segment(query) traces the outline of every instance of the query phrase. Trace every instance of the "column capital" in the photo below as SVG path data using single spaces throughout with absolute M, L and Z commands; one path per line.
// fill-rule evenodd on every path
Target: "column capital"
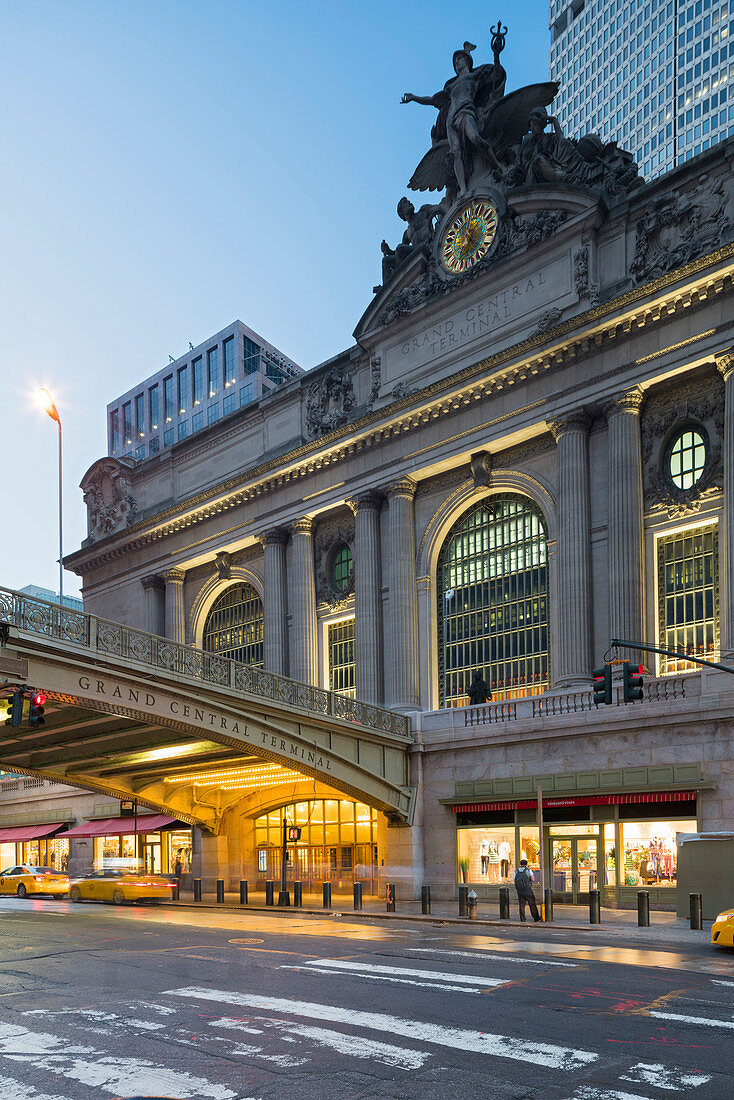
M 165 585 L 163 579 L 160 575 L 154 574 L 141 578 L 141 584 L 145 591 L 156 590 L 160 591 L 164 590 Z
M 578 431 L 588 434 L 592 420 L 588 412 L 583 408 L 579 408 L 562 415 L 547 423 L 555 441 L 558 442 L 559 437 L 569 431 Z
M 314 519 L 311 517 L 305 516 L 293 522 L 290 526 L 290 532 L 292 536 L 299 535 L 303 536 L 312 534 L 314 526 Z
M 288 540 L 288 534 L 287 530 L 280 528 L 275 528 L 255 535 L 256 540 L 264 547 L 268 545 L 285 545 Z
M 166 584 L 171 584 L 175 585 L 178 584 L 183 585 L 186 576 L 185 572 L 174 567 L 164 572 L 162 576 Z
M 715 353 L 715 360 L 717 369 L 722 376 L 725 383 L 734 371 L 734 346 L 721 352 Z
M 408 476 L 404 476 L 384 488 L 389 501 L 391 501 L 396 498 L 413 499 L 417 488 L 416 482 Z
M 603 406 L 603 412 L 608 421 L 613 416 L 622 413 L 639 413 L 645 398 L 645 394 L 641 387 L 636 386 L 608 400 Z
M 383 496 L 378 492 L 371 490 L 357 496 L 349 499 L 346 502 L 348 506 L 355 515 L 359 512 L 376 511 L 380 511 L 383 503 Z

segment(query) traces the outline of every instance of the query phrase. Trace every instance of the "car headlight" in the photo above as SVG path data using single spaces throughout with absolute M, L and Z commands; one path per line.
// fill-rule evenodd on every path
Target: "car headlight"
M 730 911 L 726 911 L 719 914 L 716 918 L 716 922 L 734 922 L 734 912 Z

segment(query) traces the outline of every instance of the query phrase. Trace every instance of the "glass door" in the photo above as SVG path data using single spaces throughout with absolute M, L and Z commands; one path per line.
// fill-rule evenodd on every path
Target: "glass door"
M 598 835 L 587 836 L 577 836 L 555 837 L 551 838 L 551 861 L 554 899 L 560 903 L 575 904 L 588 903 L 590 890 L 598 889 Z

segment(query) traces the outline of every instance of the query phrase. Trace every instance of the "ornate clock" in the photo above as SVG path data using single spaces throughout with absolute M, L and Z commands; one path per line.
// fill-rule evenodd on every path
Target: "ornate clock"
M 470 269 L 488 253 L 496 236 L 498 219 L 496 210 L 490 202 L 482 200 L 472 200 L 459 211 L 451 221 L 443 236 L 440 248 L 441 258 L 445 269 L 452 275 L 460 274 Z

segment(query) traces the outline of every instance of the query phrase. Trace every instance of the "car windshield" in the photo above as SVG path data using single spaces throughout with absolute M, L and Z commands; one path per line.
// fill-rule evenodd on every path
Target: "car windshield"
M 29 867 L 28 869 L 31 873 L 35 875 L 39 874 L 43 874 L 47 875 L 56 873 L 53 868 L 45 867 Z

